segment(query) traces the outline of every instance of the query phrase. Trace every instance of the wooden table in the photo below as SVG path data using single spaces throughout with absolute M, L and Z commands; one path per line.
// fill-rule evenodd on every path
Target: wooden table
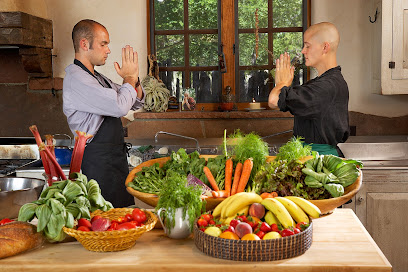
M 67 271 L 167 271 L 241 271 L 272 271 L 276 272 L 285 271 L 329 271 L 333 272 L 342 271 L 357 271 L 361 272 L 392 271 L 390 264 L 351 209 L 336 209 L 333 214 L 314 220 L 313 241 L 311 248 L 304 254 L 294 258 L 270 262 L 239 262 L 214 258 L 204 254 L 195 247 L 193 239 L 175 240 L 166 237 L 162 230 L 155 229 L 141 236 L 133 248 L 119 252 L 98 253 L 87 251 L 77 241 L 73 242 L 54 244 L 47 244 L 42 248 L 19 255 L 0 260 L 0 271 L 56 271 L 60 272 Z

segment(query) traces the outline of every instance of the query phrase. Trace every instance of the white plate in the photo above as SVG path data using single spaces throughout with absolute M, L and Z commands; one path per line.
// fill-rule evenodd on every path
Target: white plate
M 246 111 L 254 112 L 258 112 L 267 109 L 265 108 L 252 109 L 250 108 L 245 108 Z

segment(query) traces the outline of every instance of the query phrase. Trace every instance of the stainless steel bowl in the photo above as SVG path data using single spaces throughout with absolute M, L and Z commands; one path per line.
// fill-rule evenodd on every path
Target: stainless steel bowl
M 33 202 L 38 199 L 46 182 L 40 179 L 30 178 L 4 177 L 0 178 L 0 219 L 7 218 L 13 219 L 18 217 L 18 213 L 21 206 L 27 203 Z

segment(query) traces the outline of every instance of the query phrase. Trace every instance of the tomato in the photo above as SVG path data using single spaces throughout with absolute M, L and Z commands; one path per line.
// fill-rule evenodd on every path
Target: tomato
M 231 225 L 229 226 L 228 227 L 224 232 L 230 232 L 235 233 L 235 231 L 234 227 L 232 227 Z
M 277 224 L 273 224 L 269 227 L 271 227 L 271 231 L 280 232 L 279 228 Z
M 0 221 L 0 225 L 2 225 L 15 221 L 8 218 L 5 218 Z
M 101 218 L 103 217 L 99 215 L 95 215 L 97 216 L 92 217 L 90 222 L 92 223 L 96 220 Z
M 140 223 L 144 223 L 145 222 L 147 218 L 145 212 L 142 210 L 138 208 L 135 208 L 132 212 L 133 220 L 136 221 Z
M 265 235 L 265 232 L 264 232 L 260 230 L 261 231 L 256 232 L 255 234 L 262 240 Z
M 119 217 L 117 220 L 118 223 L 121 224 L 127 222 L 127 219 L 124 217 Z
M 246 222 L 247 221 L 247 217 L 244 215 L 240 215 L 236 217 L 236 219 L 241 221 L 242 222 Z
M 114 230 L 116 230 L 119 224 L 118 222 L 114 221 L 112 222 L 111 223 L 110 229 L 111 228 Z
M 85 218 L 80 218 L 78 221 L 78 227 L 80 226 L 84 226 L 89 228 L 90 230 L 92 227 L 92 225 L 90 221 Z
M 267 223 L 266 222 L 262 222 L 260 226 L 260 230 L 264 232 L 264 233 L 268 233 L 268 232 L 272 231 L 272 230 L 271 226 Z
M 209 214 L 203 214 L 199 217 L 201 218 L 207 221 L 207 222 L 211 220 L 212 218 L 213 217 Z
M 129 222 L 133 220 L 133 215 L 129 213 L 125 215 L 126 220 Z
M 205 219 L 201 218 L 197 220 L 197 225 L 200 227 L 205 227 L 209 224 L 208 223 Z
M 294 234 L 300 233 L 301 232 L 300 229 L 299 229 L 295 227 L 293 230 L 294 232 Z
M 282 237 L 294 235 L 294 231 L 293 231 L 290 229 L 285 229 L 280 232 L 280 233 Z
M 304 231 L 307 227 L 308 228 L 310 224 L 309 224 L 305 222 L 300 222 L 296 224 L 296 229 L 297 227 L 300 231 Z
M 241 221 L 237 219 L 233 219 L 232 221 L 231 219 L 230 226 L 231 226 L 235 229 L 238 224 L 242 222 Z
M 119 224 L 116 229 L 117 230 L 127 230 L 132 229 L 137 227 L 136 224 L 135 224 L 131 222 L 124 222 L 126 223 Z
M 89 232 L 90 230 L 91 229 L 85 226 L 81 226 L 76 229 L 79 231 L 85 231 Z

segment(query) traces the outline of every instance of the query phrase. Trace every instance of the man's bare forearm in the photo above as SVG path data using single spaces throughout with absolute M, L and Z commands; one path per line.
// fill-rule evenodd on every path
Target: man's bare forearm
M 269 95 L 268 102 L 268 106 L 271 108 L 275 108 L 278 106 L 279 96 L 281 92 L 281 89 L 286 85 L 283 83 L 278 83 L 272 90 Z

